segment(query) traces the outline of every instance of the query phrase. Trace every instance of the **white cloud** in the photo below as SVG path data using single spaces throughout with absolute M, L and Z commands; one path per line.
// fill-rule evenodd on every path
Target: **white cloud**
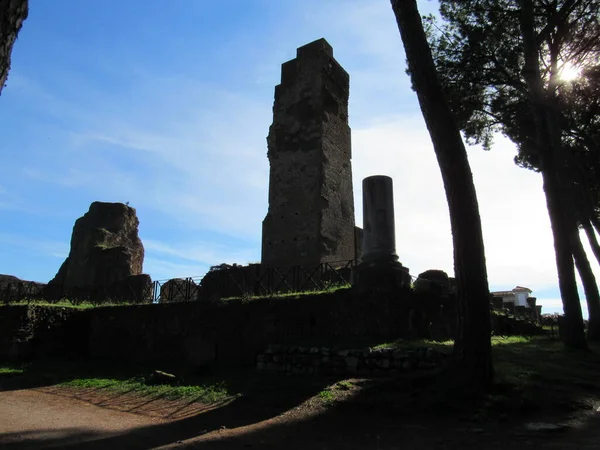
M 188 264 L 178 263 L 151 257 L 146 257 L 144 260 L 144 272 L 152 274 L 153 281 L 160 281 L 175 278 L 185 278 L 192 277 L 195 279 L 203 276 L 209 268 L 209 265 L 199 264 Z
M 31 179 L 72 187 L 81 186 L 106 198 L 121 198 L 156 209 L 191 228 L 212 229 L 249 236 L 259 234 L 261 221 L 266 211 L 268 169 L 265 138 L 270 120 L 272 100 L 268 99 L 261 103 L 231 92 L 210 90 L 204 85 L 182 77 L 175 80 L 168 77 L 142 80 L 140 88 L 132 93 L 133 101 L 128 104 L 131 115 L 115 118 L 110 113 L 121 105 L 120 97 L 107 95 L 100 104 L 94 104 L 95 110 L 82 115 L 85 120 L 71 132 L 71 147 L 57 151 L 55 162 L 60 174 L 34 162 L 23 171 Z M 162 111 L 153 117 L 147 115 L 148 110 Z
M 203 242 L 186 242 L 185 244 L 173 245 L 149 239 L 144 239 L 144 245 L 145 251 L 152 254 L 159 254 L 165 256 L 173 256 L 187 261 L 191 261 L 206 265 L 213 265 L 223 263 L 239 263 L 250 262 L 255 256 L 253 252 L 245 250 L 234 252 L 228 246 L 213 243 Z
M 63 259 L 67 257 L 69 252 L 69 245 L 59 241 L 37 239 L 29 236 L 22 235 L 11 233 L 0 232 L 0 243 L 3 246 L 13 246 L 34 254 L 41 255 L 50 256 Z

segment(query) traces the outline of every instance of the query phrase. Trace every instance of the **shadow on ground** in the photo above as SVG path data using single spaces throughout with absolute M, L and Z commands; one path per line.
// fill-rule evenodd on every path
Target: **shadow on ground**
M 552 449 L 596 449 L 600 433 L 600 414 L 573 414 L 574 410 L 557 406 L 547 411 L 536 410 L 523 403 L 507 405 L 497 409 L 486 400 L 470 398 L 467 391 L 449 390 L 452 385 L 445 371 L 417 377 L 401 376 L 393 379 L 357 380 L 342 384 L 329 379 L 300 380 L 287 377 L 265 377 L 262 392 L 255 386 L 252 394 L 185 419 L 149 426 L 139 427 L 117 435 L 100 434 L 80 429 L 68 429 L 56 434 L 44 429 L 22 437 L 21 443 L 10 442 L 14 436 L 1 436 L 5 449 L 57 448 L 90 449 L 121 448 L 135 449 L 168 448 L 192 449 L 198 448 L 375 449 L 381 450 L 404 449 L 478 449 L 533 448 L 541 446 Z M 352 386 L 348 395 L 339 400 L 321 401 L 318 394 L 324 390 L 334 391 L 339 385 Z M 527 431 L 523 425 L 534 418 L 545 423 L 570 425 L 547 431 Z M 510 389 L 500 385 L 493 395 L 506 402 L 517 401 Z M 304 406 L 314 395 L 316 404 Z
M 132 400 L 132 392 L 112 393 L 96 389 L 77 390 L 47 385 L 58 382 L 57 376 L 41 379 L 37 377 L 18 376 L 2 379 L 2 390 L 32 389 L 59 396 L 67 396 L 89 402 L 101 407 L 121 411 L 171 419 L 165 423 L 133 429 L 124 434 L 108 435 L 94 432 L 90 429 L 41 430 L 26 433 L 0 434 L 0 446 L 4 449 L 47 448 L 51 447 L 70 448 L 154 448 L 215 431 L 244 427 L 275 417 L 305 402 L 337 380 L 333 378 L 318 378 L 302 379 L 263 374 L 245 370 L 229 375 L 227 385 L 232 392 L 238 392 L 242 395 L 216 404 L 204 405 L 190 401 L 162 402 L 160 398 L 137 398 L 137 402 Z M 209 376 L 223 380 L 223 374 L 214 373 Z M 65 377 L 62 381 L 68 381 L 69 377 Z
M 250 372 L 239 373 L 231 386 L 241 397 L 206 410 L 202 410 L 180 419 L 154 425 L 138 427 L 117 435 L 96 433 L 83 429 L 69 429 L 57 434 L 44 429 L 22 437 L 20 442 L 15 442 L 16 436 L 2 435 L 0 441 L 4 449 L 46 448 L 101 449 L 199 448 L 216 449 L 371 449 L 375 450 L 412 449 L 503 449 L 535 448 L 573 450 L 578 449 L 597 449 L 600 438 L 600 383 L 600 358 L 598 354 L 564 352 L 561 347 L 539 343 L 512 343 L 502 348 L 495 348 L 495 363 L 498 370 L 498 382 L 492 391 L 482 397 L 473 396 L 468 387 L 457 384 L 450 371 L 435 371 L 423 374 L 368 380 L 272 376 Z M 121 396 L 106 400 L 102 406 L 118 409 Z

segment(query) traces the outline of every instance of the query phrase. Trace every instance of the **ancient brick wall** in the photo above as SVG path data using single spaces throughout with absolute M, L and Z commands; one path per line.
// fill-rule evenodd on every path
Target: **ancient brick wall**
M 260 371 L 269 371 L 290 374 L 321 374 L 326 375 L 349 374 L 355 374 L 372 377 L 378 375 L 388 376 L 391 374 L 412 372 L 420 370 L 428 370 L 445 364 L 447 360 L 447 354 L 431 348 L 424 347 L 408 349 L 394 348 L 335 349 L 324 347 L 315 347 L 311 348 L 299 346 L 285 347 L 272 345 L 267 348 L 265 352 L 257 355 L 256 369 Z
M 348 290 L 341 290 L 330 294 L 304 295 L 300 297 L 265 298 L 250 301 L 194 302 L 132 306 L 105 307 L 94 309 L 90 321 L 89 352 L 91 357 L 140 362 L 162 361 L 194 365 L 213 364 L 240 364 L 253 365 L 257 354 L 265 350 L 269 344 L 294 344 L 307 341 L 315 341 L 332 344 L 341 339 L 372 337 L 392 340 L 406 333 L 407 327 L 405 305 L 397 299 L 382 298 L 367 300 L 356 297 Z
M 87 356 L 87 348 L 89 333 L 89 319 L 92 310 L 79 310 L 71 308 L 30 305 L 15 305 L 13 306 L 0 306 L 0 359 L 27 359 L 53 357 Z
M 296 58 L 283 64 L 281 84 L 275 87 L 274 116 L 267 140 L 270 165 L 269 196 L 269 210 L 263 222 L 262 264 L 271 267 L 282 267 L 298 265 L 316 265 L 322 262 L 350 260 L 355 258 L 354 213 L 352 182 L 350 129 L 348 123 L 349 76 L 334 58 L 332 48 L 323 38 L 298 48 Z
M 382 343 L 413 336 L 414 326 L 410 324 L 411 310 L 423 304 L 426 298 L 414 295 L 408 289 L 399 299 L 380 295 L 364 299 L 347 289 L 325 294 L 264 298 L 249 301 L 235 300 L 216 302 L 205 301 L 102 307 L 84 310 L 29 305 L 0 306 L 0 358 L 30 358 L 54 356 L 88 357 L 116 361 L 147 363 L 161 362 L 195 366 L 211 364 L 253 366 L 256 362 L 256 357 L 271 345 L 297 348 L 300 360 L 304 359 L 302 347 L 332 348 L 357 342 Z M 535 334 L 543 331 L 527 320 L 492 314 L 492 330 L 495 335 Z M 456 322 L 454 313 L 431 324 L 430 337 L 440 341 L 452 336 L 451 324 Z M 299 362 L 283 360 L 267 362 Z M 400 355 L 399 360 L 407 359 Z

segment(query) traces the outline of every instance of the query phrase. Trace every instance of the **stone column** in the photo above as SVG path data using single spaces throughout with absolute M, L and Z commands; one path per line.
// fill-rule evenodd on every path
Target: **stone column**
M 363 245 L 362 262 L 398 261 L 395 245 L 395 225 L 393 195 L 393 183 L 391 177 L 380 175 L 366 177 L 362 182 L 363 190 Z
M 380 175 L 368 177 L 363 180 L 363 246 L 362 261 L 355 269 L 353 283 L 360 291 L 391 292 L 410 286 L 410 277 L 408 269 L 399 262 L 395 244 L 395 225 L 393 195 L 393 183 L 391 177 Z

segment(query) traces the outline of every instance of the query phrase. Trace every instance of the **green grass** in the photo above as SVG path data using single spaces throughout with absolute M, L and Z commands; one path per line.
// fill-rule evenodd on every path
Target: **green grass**
M 395 341 L 376 345 L 372 348 L 377 349 L 382 349 L 393 348 L 404 349 L 409 350 L 415 348 L 421 348 L 426 347 L 431 348 L 448 353 L 452 352 L 453 341 L 449 340 L 445 341 L 435 341 L 423 339 L 419 340 L 401 340 L 403 339 Z
M 32 301 L 25 300 L 20 301 L 22 302 L 15 303 L 11 303 L 11 305 L 16 305 L 23 304 L 39 306 L 56 307 L 61 307 L 79 309 L 86 309 L 95 307 L 95 305 L 86 302 L 78 303 L 72 303 L 67 300 L 62 300 L 55 302 L 51 302 L 40 300 L 30 300 Z
M 545 386 L 570 386 L 600 391 L 600 346 L 591 345 L 591 351 L 579 351 L 566 349 L 561 341 L 553 340 L 546 336 L 495 336 L 491 338 L 492 346 L 492 352 L 496 382 L 500 384 L 508 384 L 522 390 L 535 389 Z M 396 348 L 409 349 L 419 347 L 430 347 L 448 354 L 452 353 L 453 341 L 438 342 L 425 340 L 411 341 L 404 341 L 400 340 L 378 345 L 373 348 Z
M 63 299 L 59 301 L 55 302 L 50 302 L 43 300 L 29 300 L 25 299 L 18 302 L 12 302 L 8 305 L 12 306 L 23 305 L 29 305 L 49 307 L 57 307 L 77 309 L 89 309 L 98 307 L 115 306 L 125 306 L 136 305 L 136 303 L 130 303 L 126 302 L 116 303 L 105 302 L 96 304 L 88 302 L 77 302 L 73 303 L 67 299 Z
M 286 398 L 292 406 L 307 399 L 313 399 L 320 405 L 335 408 L 371 408 L 375 411 L 404 414 L 460 414 L 469 420 L 482 421 L 499 417 L 512 418 L 535 410 L 557 415 L 576 410 L 590 411 L 600 394 L 600 347 L 596 346 L 590 351 L 572 351 L 564 348 L 562 343 L 542 336 L 532 337 L 492 337 L 495 378 L 495 384 L 483 398 L 472 399 L 468 386 L 457 385 L 452 371 L 444 369 L 427 373 L 404 373 L 388 378 L 358 379 L 351 375 L 342 378 L 296 377 L 273 376 L 255 371 L 251 368 L 240 370 L 205 371 L 203 375 L 186 372 L 183 368 L 138 366 L 79 361 L 51 361 L 22 364 L 0 363 L 0 381 L 17 384 L 24 379 L 23 387 L 59 385 L 66 388 L 91 390 L 102 393 L 133 394 L 150 399 L 182 400 L 207 404 L 226 401 L 239 396 L 239 392 L 270 405 Z M 452 349 L 452 342 L 414 341 L 379 344 L 383 347 L 434 347 L 449 354 Z M 155 384 L 152 374 L 157 367 L 177 376 L 166 384 Z
M 0 365 L 0 377 L 8 375 L 23 374 L 24 370 L 22 367 L 18 366 L 8 365 L 10 366 L 4 366 Z
M 348 289 L 352 286 L 348 283 L 333 283 L 327 288 L 320 290 L 316 289 L 312 290 L 283 293 L 277 293 L 260 296 L 243 295 L 239 296 L 222 298 L 220 301 L 237 301 L 248 302 L 261 299 L 292 298 L 296 298 L 300 299 L 302 296 L 313 295 L 326 294 L 345 289 Z M 11 302 L 10 305 L 31 305 L 53 307 L 62 307 L 78 309 L 87 309 L 99 307 L 116 306 L 125 306 L 138 305 L 139 303 L 120 302 L 118 303 L 104 302 L 100 303 L 80 302 L 72 302 L 66 298 L 56 302 L 50 302 L 42 300 L 33 300 L 23 299 L 17 302 Z
M 152 375 L 153 371 L 145 367 L 108 364 L 80 361 L 41 361 L 29 363 L 16 363 L 0 362 L 0 378 L 10 378 L 26 385 L 51 385 L 75 388 L 93 389 L 101 391 L 123 394 L 130 393 L 151 398 L 161 398 L 169 400 L 182 400 L 205 403 L 214 403 L 237 397 L 236 393 L 232 392 L 222 380 L 198 376 L 182 371 L 171 381 L 162 383 L 155 381 Z
M 78 378 L 60 383 L 57 385 L 78 388 L 90 388 L 123 394 L 126 393 L 132 393 L 153 398 L 161 398 L 169 400 L 185 400 L 204 403 L 208 404 L 222 401 L 232 397 L 223 383 L 219 383 L 203 385 L 171 385 L 167 384 L 151 385 L 147 384 L 143 377 L 136 377 L 123 380 L 111 378 Z
M 320 392 L 319 391 L 318 397 L 325 403 L 329 404 L 334 402 L 336 398 L 335 399 L 335 394 L 330 390 L 324 390 Z
M 492 338 L 492 352 L 495 374 L 495 382 L 483 395 L 469 383 L 465 383 L 460 373 L 449 367 L 428 373 L 401 373 L 398 378 L 362 380 L 358 382 L 358 389 L 341 381 L 331 388 L 336 400 L 335 407 L 346 405 L 343 397 L 340 402 L 339 393 L 346 388 L 354 394 L 347 398 L 347 406 L 351 408 L 378 410 L 388 414 L 422 415 L 429 418 L 435 415 L 458 415 L 466 421 L 509 420 L 540 412 L 548 416 L 567 418 L 580 412 L 588 412 L 597 407 L 597 401 L 600 394 L 600 346 L 592 346 L 592 351 L 574 351 L 565 348 L 562 342 L 552 340 L 546 336 L 525 337 L 521 336 Z M 449 354 L 452 350 L 452 342 L 421 341 L 401 341 L 379 344 L 383 348 L 433 347 Z M 328 394 L 318 394 L 325 402 L 329 398 Z
M 294 292 L 280 293 L 276 293 L 259 296 L 254 296 L 248 295 L 222 298 L 221 301 L 234 301 L 239 300 L 246 301 L 250 301 L 269 298 L 271 299 L 280 298 L 300 298 L 303 296 L 326 294 L 342 290 L 352 288 L 348 282 L 344 284 L 334 284 L 324 289 L 318 290 L 318 289 Z
M 343 380 L 337 383 L 336 382 L 335 388 L 337 389 L 344 390 L 348 390 L 352 389 L 353 385 L 353 383 L 347 380 Z
M 548 337 L 521 337 L 499 338 L 493 339 L 493 346 L 494 365 L 500 381 L 504 381 L 524 387 L 537 384 L 572 384 L 584 387 L 592 387 L 600 384 L 600 352 L 593 346 L 591 351 L 579 351 L 566 349 L 561 341 L 551 341 Z

